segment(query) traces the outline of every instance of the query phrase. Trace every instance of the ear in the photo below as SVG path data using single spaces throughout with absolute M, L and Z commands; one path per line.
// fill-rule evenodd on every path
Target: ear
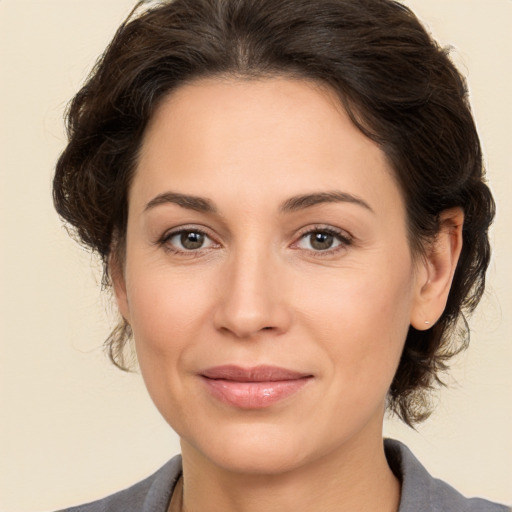
M 418 330 L 425 330 L 430 328 L 441 316 L 445 308 L 455 271 L 462 247 L 462 233 L 464 218 L 464 214 L 461 208 L 457 207 L 443 211 L 440 216 L 440 229 L 433 243 L 427 248 L 426 253 L 417 263 L 417 279 L 414 304 L 411 313 L 411 325 Z
M 120 313 L 125 320 L 130 323 L 129 305 L 128 301 L 125 275 L 124 262 L 115 249 L 110 252 L 108 266 L 110 277 L 114 291 L 117 305 Z

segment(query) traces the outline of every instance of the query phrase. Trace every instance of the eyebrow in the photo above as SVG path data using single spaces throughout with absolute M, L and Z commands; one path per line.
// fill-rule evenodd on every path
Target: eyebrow
M 204 213 L 217 213 L 217 210 L 213 203 L 208 199 L 196 196 L 172 192 L 166 192 L 156 196 L 146 204 L 144 211 L 147 211 L 157 206 L 170 203 L 175 204 L 184 208 L 193 210 Z
M 324 203 L 339 203 L 337 202 L 356 204 L 374 213 L 374 211 L 367 202 L 360 198 L 351 194 L 339 191 L 329 191 L 295 196 L 284 202 L 280 209 L 284 213 L 289 213 L 308 208 Z
M 283 213 L 290 213 L 308 208 L 325 203 L 349 203 L 358 205 L 373 213 L 374 212 L 370 205 L 360 198 L 351 194 L 339 191 L 330 191 L 299 195 L 290 198 L 281 205 L 280 210 Z M 156 196 L 145 205 L 144 212 L 161 205 L 171 203 L 184 208 L 204 213 L 218 213 L 217 209 L 211 200 L 202 197 L 174 192 L 166 192 Z

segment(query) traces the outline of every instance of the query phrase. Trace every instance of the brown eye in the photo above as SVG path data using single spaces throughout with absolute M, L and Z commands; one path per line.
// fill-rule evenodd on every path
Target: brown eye
M 187 250 L 195 250 L 200 248 L 204 245 L 205 235 L 197 232 L 183 232 L 180 236 L 180 242 L 183 248 Z
M 187 252 L 198 251 L 202 249 L 207 249 L 215 246 L 216 245 L 208 235 L 199 230 L 189 229 L 181 229 L 183 230 L 176 231 L 165 236 L 162 242 L 166 247 L 176 252 Z
M 315 232 L 308 235 L 310 238 L 310 244 L 313 249 L 320 251 L 330 249 L 333 245 L 335 241 L 335 237 L 331 234 L 323 232 Z
M 318 253 L 332 251 L 345 248 L 351 244 L 351 238 L 343 232 L 339 232 L 332 229 L 328 229 L 316 228 L 303 234 L 295 245 L 295 247 L 309 251 Z

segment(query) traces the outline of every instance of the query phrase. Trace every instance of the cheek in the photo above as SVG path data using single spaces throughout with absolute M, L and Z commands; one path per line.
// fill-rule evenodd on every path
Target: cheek
M 309 329 L 309 337 L 316 339 L 330 359 L 331 378 L 361 384 L 363 392 L 375 384 L 384 394 L 394 375 L 409 327 L 410 311 L 412 299 L 413 277 L 410 259 L 405 258 L 400 263 L 363 268 L 353 268 L 339 275 L 326 276 L 322 281 L 317 281 L 308 294 L 297 291 L 293 294 L 301 299 L 300 310 L 304 325 Z
M 195 356 L 201 349 L 199 345 L 201 339 L 205 339 L 204 330 L 206 323 L 209 297 L 202 278 L 194 279 L 187 279 L 161 268 L 145 265 L 136 269 L 132 269 L 127 289 L 131 314 L 131 323 L 135 341 L 135 347 L 140 370 L 150 396 L 158 409 L 176 431 L 180 431 L 180 426 L 190 414 L 190 394 L 187 390 L 187 376 Z
M 128 271 L 127 290 L 131 319 L 131 323 L 140 364 L 147 364 L 163 366 L 171 359 L 179 359 L 186 348 L 192 346 L 200 338 L 199 333 L 205 324 L 210 297 L 204 283 L 204 278 L 196 274 L 172 272 L 168 269 L 150 265 L 138 266 L 134 265 Z

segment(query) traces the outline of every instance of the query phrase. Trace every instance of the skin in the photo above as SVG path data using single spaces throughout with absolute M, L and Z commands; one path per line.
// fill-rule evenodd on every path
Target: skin
M 443 213 L 441 234 L 423 259 L 412 257 L 407 238 L 405 206 L 389 164 L 382 150 L 354 127 L 330 90 L 308 82 L 282 78 L 248 81 L 221 79 L 202 80 L 173 91 L 158 108 L 147 129 L 129 196 L 129 213 L 123 269 L 114 267 L 114 285 L 120 310 L 133 329 L 140 368 L 151 398 L 182 441 L 185 511 L 302 511 L 357 510 L 398 510 L 399 484 L 386 463 L 382 442 L 382 424 L 387 391 L 395 373 L 409 326 L 426 329 L 443 311 L 461 244 L 462 212 L 455 210 Z M 213 397 L 198 374 L 206 368 L 229 363 L 247 367 L 267 363 L 312 375 L 298 392 L 264 409 L 249 410 L 230 406 Z M 343 201 L 315 201 L 290 208 L 290 197 L 333 192 L 346 194 Z M 183 230 L 206 233 L 200 248 L 187 250 L 182 244 Z M 178 199 L 176 194 L 201 197 L 216 211 L 201 211 L 202 202 Z M 332 244 L 328 250 L 313 244 L 312 231 Z

